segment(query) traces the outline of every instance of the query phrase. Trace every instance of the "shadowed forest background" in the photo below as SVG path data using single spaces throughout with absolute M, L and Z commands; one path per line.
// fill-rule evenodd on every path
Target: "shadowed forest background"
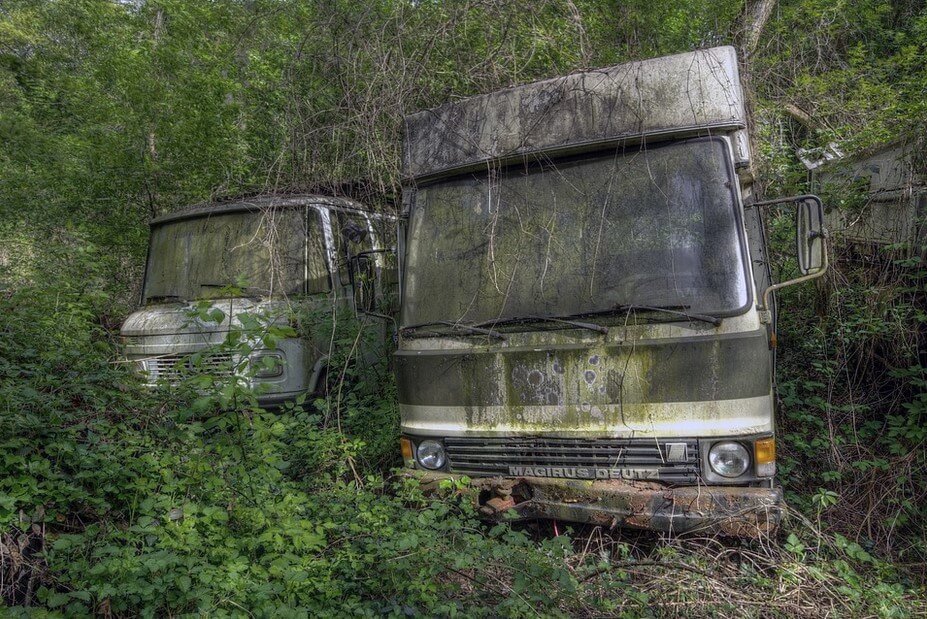
M 340 373 L 328 375 L 332 389 L 309 406 L 267 413 L 246 393 L 235 394 L 235 413 L 203 414 L 228 403 L 220 393 L 209 399 L 182 385 L 173 391 L 145 391 L 119 358 L 118 326 L 138 301 L 150 218 L 202 200 L 258 192 L 314 191 L 353 197 L 382 210 L 398 205 L 402 115 L 482 92 L 583 69 L 721 44 L 737 44 L 752 93 L 760 192 L 768 198 L 807 192 L 807 172 L 795 153 L 835 148 L 850 154 L 900 138 L 911 144 L 922 174 L 927 130 L 927 7 L 915 0 L 588 1 L 584 0 L 305 2 L 293 0 L 4 0 L 0 5 L 0 597 L 14 615 L 205 615 L 590 616 L 905 616 L 927 612 L 927 373 L 922 352 L 926 321 L 924 248 L 896 246 L 861 250 L 834 243 L 835 271 L 819 286 L 790 288 L 780 298 L 779 365 L 779 471 L 791 512 L 777 538 L 754 541 L 675 538 L 590 527 L 482 524 L 453 490 L 429 499 L 390 473 L 398 463 L 398 412 L 389 368 L 359 373 L 348 360 L 357 329 L 332 325 Z M 829 208 L 860 209 L 866 196 L 852 186 L 822 197 Z M 789 221 L 772 220 L 772 234 L 785 257 L 792 251 Z

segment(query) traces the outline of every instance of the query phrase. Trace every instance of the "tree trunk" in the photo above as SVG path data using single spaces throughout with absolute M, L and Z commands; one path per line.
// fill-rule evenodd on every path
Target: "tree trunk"
M 744 57 L 749 58 L 755 52 L 764 29 L 776 4 L 776 0 L 747 0 L 739 20 L 738 37 L 738 45 Z
M 158 214 L 158 175 L 156 167 L 158 159 L 157 143 L 155 129 L 156 121 L 151 119 L 147 136 L 146 150 L 151 165 L 153 178 L 146 180 L 150 214 L 155 218 Z M 153 18 L 152 45 L 152 53 L 156 50 L 160 43 L 164 28 L 164 8 L 158 7 Z M 156 63 L 154 52 L 151 56 Z
M 753 183 L 757 165 L 756 158 L 759 150 L 756 138 L 754 111 L 755 93 L 753 89 L 751 67 L 753 54 L 758 46 L 763 31 L 776 4 L 776 0 L 747 0 L 738 21 L 735 38 L 740 54 L 741 81 L 744 88 L 747 107 L 748 123 L 748 128 L 751 156 L 750 174 L 753 200 L 761 200 L 764 196 L 764 190 L 762 185 Z

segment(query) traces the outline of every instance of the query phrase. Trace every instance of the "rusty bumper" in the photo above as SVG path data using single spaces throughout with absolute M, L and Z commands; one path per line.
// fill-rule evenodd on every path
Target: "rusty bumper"
M 541 518 L 587 523 L 611 527 L 626 527 L 675 533 L 693 533 L 716 534 L 744 537 L 756 537 L 773 533 L 781 520 L 783 500 L 781 488 L 765 488 L 714 486 L 669 487 L 655 482 L 616 480 L 601 481 L 556 479 L 532 477 L 508 478 L 471 478 L 464 489 L 471 496 L 482 517 L 494 520 L 515 520 Z M 411 470 L 410 475 L 419 479 L 426 491 L 436 489 L 443 480 L 459 480 L 460 476 Z

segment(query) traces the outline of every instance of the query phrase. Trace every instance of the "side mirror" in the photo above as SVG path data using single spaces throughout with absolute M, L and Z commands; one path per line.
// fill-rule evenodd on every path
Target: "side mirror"
M 355 308 L 357 312 L 377 316 L 391 320 L 398 310 L 398 279 L 397 258 L 395 249 L 386 249 L 365 251 L 351 258 L 349 264 Z
M 342 227 L 342 235 L 345 240 L 354 243 L 361 243 L 368 237 L 368 230 L 362 227 L 353 221 L 350 221 Z
M 803 276 L 816 273 L 824 268 L 826 259 L 825 250 L 824 214 L 821 200 L 815 196 L 808 196 L 798 203 L 798 207 L 796 211 L 796 252 L 800 271 Z
M 770 307 L 770 298 L 773 292 L 787 286 L 805 282 L 822 276 L 828 268 L 828 262 L 823 207 L 820 199 L 813 195 L 803 195 L 758 202 L 748 206 L 755 208 L 783 204 L 796 204 L 796 246 L 800 277 L 769 286 L 763 291 L 761 304 L 758 309 L 761 321 L 768 324 L 772 322 Z
M 352 286 L 356 311 L 363 313 L 369 313 L 374 311 L 376 304 L 376 269 L 373 261 L 368 255 L 362 254 L 351 258 L 350 262 Z

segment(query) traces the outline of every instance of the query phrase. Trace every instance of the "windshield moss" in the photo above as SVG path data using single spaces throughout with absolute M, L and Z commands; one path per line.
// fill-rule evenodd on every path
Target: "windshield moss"
M 303 209 L 269 209 L 260 211 L 232 212 L 170 222 L 156 226 L 152 231 L 145 285 L 145 300 L 177 298 L 187 300 L 226 296 L 229 288 L 240 288 L 248 295 L 267 296 L 317 292 L 328 288 L 328 273 L 324 257 L 324 247 L 317 213 Z
M 692 140 L 552 163 L 530 163 L 461 176 L 417 189 L 409 230 L 402 323 L 408 325 L 440 320 L 476 322 L 521 315 L 567 315 L 600 311 L 631 304 L 683 307 L 697 313 L 730 314 L 743 309 L 749 300 L 745 258 L 733 172 L 725 141 L 713 138 Z

